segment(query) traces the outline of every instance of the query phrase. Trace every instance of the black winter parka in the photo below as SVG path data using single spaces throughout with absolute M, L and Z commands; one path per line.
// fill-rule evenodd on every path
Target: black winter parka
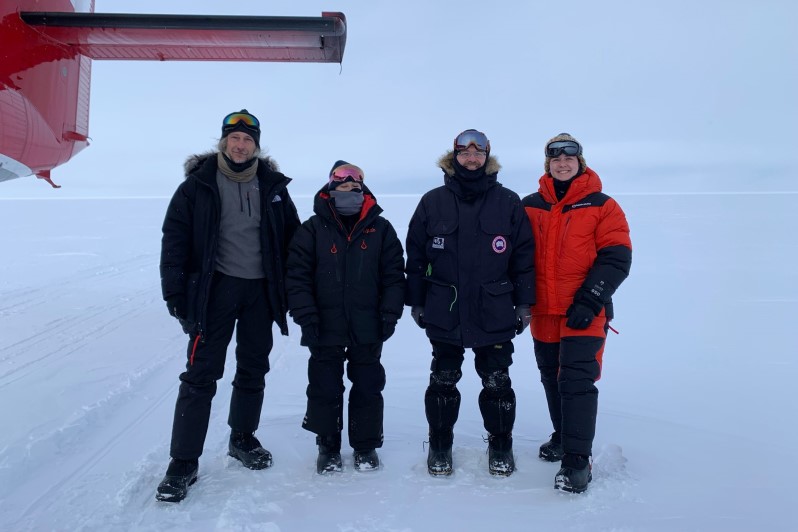
M 217 152 L 191 156 L 186 162 L 186 178 L 178 187 L 171 200 L 164 219 L 160 266 L 162 292 L 165 300 L 174 295 L 185 295 L 188 306 L 187 321 L 195 323 L 200 334 L 205 330 L 211 281 L 214 273 L 220 223 L 221 198 L 216 181 L 217 167 Z M 257 173 L 261 198 L 261 244 L 264 274 L 267 280 L 267 293 L 274 319 L 283 335 L 288 335 L 287 318 L 287 301 L 285 289 L 285 267 L 289 242 L 300 223 L 295 206 L 286 188 L 291 179 L 279 172 L 276 163 L 269 157 L 259 158 Z
M 314 197 L 314 214 L 297 231 L 290 245 L 286 283 L 291 314 L 297 323 L 305 323 L 308 318 L 317 319 L 319 326 L 318 346 L 347 346 L 381 342 L 383 319 L 396 322 L 402 315 L 405 285 L 403 248 L 392 225 L 380 215 L 383 211 L 367 187 L 363 186 L 364 200 L 359 219 L 350 232 L 340 220 L 326 186 Z M 310 345 L 310 340 L 303 335 L 302 345 Z
M 515 306 L 535 304 L 534 241 L 530 225 L 517 194 L 496 181 L 499 163 L 491 156 L 486 163 L 486 190 L 475 198 L 465 201 L 455 179 L 452 163 L 453 152 L 449 152 L 438 161 L 445 174 L 445 184 L 426 193 L 421 199 L 410 221 L 407 238 L 407 306 L 424 306 L 424 319 L 427 337 L 433 340 L 472 348 L 508 341 L 515 336 L 516 321 Z

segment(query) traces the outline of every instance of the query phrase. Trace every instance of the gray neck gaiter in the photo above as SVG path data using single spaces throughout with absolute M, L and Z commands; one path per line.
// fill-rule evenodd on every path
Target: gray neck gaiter
M 362 192 L 358 191 L 343 191 L 331 190 L 330 195 L 334 200 L 334 205 L 337 212 L 342 215 L 351 215 L 359 213 L 361 209 L 364 200 Z

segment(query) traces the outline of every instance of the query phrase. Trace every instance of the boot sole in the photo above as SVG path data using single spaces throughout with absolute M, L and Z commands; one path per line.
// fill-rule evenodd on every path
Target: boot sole
M 578 494 L 586 492 L 589 484 L 592 480 L 592 473 L 590 473 L 588 477 L 588 483 L 584 487 L 580 487 L 576 488 L 568 485 L 564 483 L 560 483 L 556 478 L 555 480 L 555 489 L 565 492 Z
M 323 467 L 319 467 L 317 463 L 317 474 L 324 475 L 330 473 L 339 473 L 343 471 L 343 465 L 341 461 L 331 462 L 326 463 Z
M 239 456 L 229 451 L 227 455 L 241 462 L 244 467 L 253 470 L 261 470 L 269 468 L 273 465 L 272 459 L 262 463 L 247 463 Z
M 377 471 L 381 469 L 381 464 L 377 464 L 376 466 L 353 466 L 354 471 L 361 473 L 369 473 Z
M 188 490 L 185 491 L 187 492 L 181 495 L 180 494 L 166 495 L 156 491 L 156 500 L 162 502 L 179 502 L 185 499 L 187 495 Z M 198 475 L 195 476 L 188 482 L 188 488 L 198 481 Z

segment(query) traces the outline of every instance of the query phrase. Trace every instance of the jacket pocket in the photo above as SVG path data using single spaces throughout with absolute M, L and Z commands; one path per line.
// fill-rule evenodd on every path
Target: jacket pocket
M 515 311 L 513 303 L 513 296 L 514 286 L 512 282 L 507 280 L 483 284 L 481 287 L 480 294 L 481 327 L 487 332 L 499 332 L 508 330 L 514 328 L 515 324 Z
M 427 285 L 424 312 L 424 321 L 438 328 L 448 331 L 453 330 L 459 323 L 459 309 L 457 303 L 457 291 L 455 286 L 425 278 Z
M 510 237 L 512 233 L 512 226 L 508 220 L 487 217 L 480 220 L 480 227 L 485 236 L 490 243 L 488 250 L 489 256 L 493 257 L 498 256 L 509 257 L 510 245 Z
M 428 237 L 427 246 L 427 250 L 428 256 L 434 256 L 435 254 L 454 249 L 454 235 L 458 226 L 457 220 L 439 220 L 427 225 L 427 232 Z

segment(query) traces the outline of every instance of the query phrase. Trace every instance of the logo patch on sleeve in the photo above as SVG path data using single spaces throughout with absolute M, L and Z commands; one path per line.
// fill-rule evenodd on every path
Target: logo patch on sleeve
M 444 249 L 444 237 L 433 237 L 432 246 L 433 249 Z

